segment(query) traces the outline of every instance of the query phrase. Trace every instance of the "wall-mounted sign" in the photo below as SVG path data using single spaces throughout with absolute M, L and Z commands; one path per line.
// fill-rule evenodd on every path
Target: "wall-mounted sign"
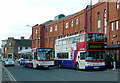
M 117 35 L 112 35 L 113 38 L 117 37 Z

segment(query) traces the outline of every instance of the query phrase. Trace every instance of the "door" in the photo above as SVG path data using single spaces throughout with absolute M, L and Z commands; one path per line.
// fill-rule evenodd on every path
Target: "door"
M 37 56 L 36 52 L 33 52 L 33 58 L 32 62 L 33 64 L 33 68 L 36 68 L 37 67 L 37 63 L 36 62 Z
M 83 52 L 78 52 L 80 53 L 79 62 L 79 69 L 85 69 L 85 58 L 86 54 L 85 51 L 81 51 Z

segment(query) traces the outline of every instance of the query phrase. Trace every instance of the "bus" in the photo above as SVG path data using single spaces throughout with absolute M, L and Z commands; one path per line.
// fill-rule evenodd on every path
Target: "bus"
M 13 59 L 13 53 L 8 53 L 7 55 L 7 59 Z
M 25 65 L 26 60 L 28 60 L 32 59 L 32 49 L 24 49 L 26 50 L 21 50 L 20 53 L 18 63 L 19 61 L 20 65 Z
M 104 41 L 104 37 L 102 33 L 92 32 L 85 32 L 87 33 L 83 33 L 67 37 L 62 38 L 60 39 L 56 39 L 55 42 L 55 65 L 59 67 L 63 67 L 79 69 L 103 69 L 107 68 L 105 66 L 105 56 Z
M 32 50 L 32 55 L 31 59 L 27 60 L 26 59 L 25 66 L 26 67 L 36 68 L 43 67 L 47 69 L 50 67 L 53 67 L 54 65 L 54 53 L 53 48 L 35 48 L 33 49 Z

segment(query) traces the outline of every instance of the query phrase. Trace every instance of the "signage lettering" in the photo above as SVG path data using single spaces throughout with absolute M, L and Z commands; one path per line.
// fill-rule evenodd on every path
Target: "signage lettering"
M 51 49 L 38 49 L 38 51 L 49 51 L 53 49 Z
M 101 48 L 103 46 L 99 45 L 90 45 L 90 48 Z

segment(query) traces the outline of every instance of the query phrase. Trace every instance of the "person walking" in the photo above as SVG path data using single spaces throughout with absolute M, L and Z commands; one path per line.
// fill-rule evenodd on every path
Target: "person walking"
M 113 66 L 114 66 L 113 70 L 116 70 L 116 59 L 115 55 L 112 57 L 113 61 Z

